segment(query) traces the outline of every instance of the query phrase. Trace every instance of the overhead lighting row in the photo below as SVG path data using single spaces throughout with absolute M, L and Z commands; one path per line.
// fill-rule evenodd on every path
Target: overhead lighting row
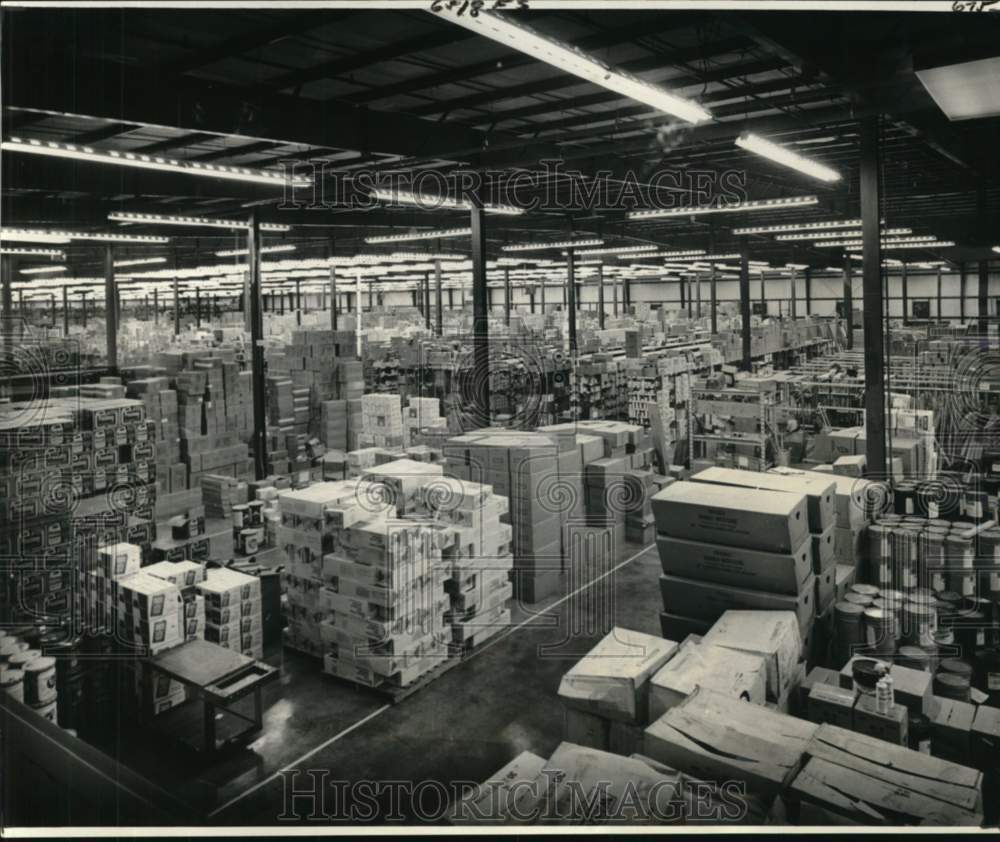
M 244 231 L 248 230 L 250 226 L 248 221 L 188 216 L 165 215 L 148 213 L 118 212 L 108 213 L 108 219 L 112 221 L 142 224 L 158 224 L 184 226 L 194 226 L 211 227 Z M 260 231 L 277 232 L 286 232 L 290 230 L 290 226 L 285 224 L 269 223 L 260 223 L 259 227 Z
M 700 215 L 720 213 L 730 213 L 769 210 L 779 210 L 794 207 L 812 206 L 818 204 L 818 198 L 814 195 L 760 200 L 751 200 L 726 206 L 698 206 L 630 211 L 627 215 L 627 219 L 645 219 L 678 216 Z
M 88 240 L 101 242 L 148 243 L 163 244 L 169 242 L 169 238 L 149 235 L 131 235 L 112 233 L 68 231 L 56 231 L 0 227 L 0 240 L 6 240 L 28 242 L 47 242 L 60 244 L 75 240 Z
M 824 240 L 833 240 L 860 235 L 860 232 L 829 231 L 831 232 L 800 233 L 802 234 L 783 234 L 775 236 L 774 239 L 778 241 L 814 241 L 818 243 Z M 882 229 L 881 234 L 883 237 L 905 235 L 912 234 L 912 229 L 904 227 L 896 228 Z
M 515 252 L 536 250 L 553 249 L 573 249 L 604 245 L 604 240 L 595 238 L 593 239 L 586 239 L 565 241 L 517 243 L 502 246 L 503 251 Z
M 473 210 L 473 204 L 466 200 L 447 197 L 424 195 L 413 193 L 408 191 L 390 190 L 376 188 L 370 193 L 371 197 L 386 203 L 414 206 L 427 210 L 445 209 L 456 210 Z M 502 204 L 483 204 L 482 209 L 487 213 L 502 215 L 520 215 L 524 213 L 524 209 Z
M 66 255 L 65 251 L 57 249 L 46 249 L 22 247 L 12 247 L 4 246 L 0 248 L 0 254 L 9 255 L 15 255 L 33 257 L 47 257 L 58 260 L 65 260 Z
M 277 187 L 293 186 L 300 187 L 312 187 L 312 179 L 292 176 L 288 179 L 284 173 L 243 167 L 235 167 L 195 161 L 184 161 L 139 153 L 95 150 L 88 146 L 11 137 L 0 144 L 0 149 L 10 152 L 17 152 L 158 171 L 246 182 Z
M 383 235 L 374 236 L 365 238 L 365 243 L 370 244 L 389 243 L 429 239 L 469 236 L 471 235 L 471 228 L 452 228 L 432 231 L 411 232 L 403 234 Z

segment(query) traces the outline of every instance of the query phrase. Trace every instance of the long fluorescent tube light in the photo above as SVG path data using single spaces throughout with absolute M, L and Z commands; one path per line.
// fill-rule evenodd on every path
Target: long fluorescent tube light
M 476 33 L 540 60 L 567 73 L 691 123 L 701 123 L 711 119 L 711 113 L 694 101 L 678 96 L 635 76 L 613 69 L 584 53 L 521 24 L 515 24 L 508 18 L 481 11 L 475 16 L 462 14 L 457 10 L 441 8 L 437 14 Z
M 801 233 L 777 235 L 773 238 L 777 241 L 816 241 L 841 239 L 848 237 L 860 236 L 861 231 L 832 231 L 828 232 Z M 912 229 L 903 227 L 899 228 L 882 229 L 881 236 L 896 236 L 912 234 Z
M 855 219 L 853 220 L 845 220 L 821 222 L 799 223 L 735 228 L 731 231 L 735 235 L 772 234 L 804 231 L 854 228 L 861 229 L 863 220 Z
M 648 209 L 628 212 L 626 216 L 630 219 L 643 219 L 663 217 L 699 215 L 718 213 L 726 213 L 745 212 L 761 210 L 779 210 L 784 208 L 810 206 L 818 204 L 818 198 L 814 196 L 797 196 L 763 200 L 753 200 L 742 202 L 729 206 L 697 206 L 661 209 Z
M 738 137 L 735 142 L 738 147 L 825 182 L 834 182 L 841 179 L 840 174 L 831 168 L 809 159 L 771 141 L 752 133 L 744 133 Z
M 250 227 L 248 221 L 186 216 L 165 215 L 146 213 L 120 212 L 112 212 L 107 216 L 110 221 L 126 222 L 144 224 L 161 224 L 168 225 L 213 227 L 234 230 L 246 230 Z M 260 223 L 259 227 L 260 231 L 279 232 L 286 232 L 290 230 L 290 225 L 271 223 Z
M 20 241 L 55 242 L 68 242 L 72 240 L 88 240 L 108 242 L 154 243 L 160 244 L 169 242 L 168 238 L 164 237 L 107 233 L 100 233 L 69 231 L 52 231 L 8 228 L 1 228 L 0 233 L 0 239 Z
M 63 272 L 67 271 L 67 267 L 63 265 L 52 265 L 54 266 L 37 267 L 19 270 L 20 274 L 28 275 L 49 273 L 58 272 Z
M 956 246 L 954 241 L 934 241 L 932 242 L 904 242 L 885 244 L 882 245 L 882 249 L 889 250 L 916 249 L 931 249 L 948 248 Z M 847 247 L 847 251 L 856 252 L 862 250 L 862 246 Z
M 265 246 L 260 249 L 260 254 L 267 254 L 283 252 L 290 252 L 295 250 L 296 246 L 292 244 L 280 244 L 282 245 Z M 232 250 L 215 251 L 216 257 L 229 257 L 244 256 L 249 253 L 247 249 L 236 249 Z
M 292 176 L 289 180 L 283 173 L 254 169 L 180 160 L 129 152 L 109 151 L 99 151 L 87 146 L 11 137 L 0 144 L 0 150 L 19 152 L 150 170 L 255 183 L 278 187 L 290 186 L 303 187 L 312 187 L 312 179 Z
M 1000 246 L 994 246 L 993 248 L 992 246 L 992 251 L 996 253 L 1000 253 Z
M 453 228 L 431 231 L 413 232 L 404 234 L 382 235 L 366 237 L 364 241 L 368 244 L 391 243 L 396 242 L 453 237 L 471 236 L 471 228 Z
M 398 204 L 415 206 L 427 210 L 449 209 L 456 210 L 471 210 L 473 206 L 471 202 L 464 200 L 457 200 L 446 197 L 417 194 L 408 191 L 388 190 L 377 188 L 369 194 L 374 198 L 384 202 Z M 487 213 L 506 215 L 520 215 L 524 213 L 523 209 L 507 205 L 483 204 L 483 210 Z
M 147 265 L 162 264 L 166 262 L 166 257 L 150 257 L 152 258 L 131 259 L 112 262 L 115 268 L 122 267 L 142 265 Z
M 584 240 L 564 241 L 508 244 L 501 247 L 503 251 L 515 252 L 537 250 L 553 249 L 558 248 L 562 249 L 601 246 L 605 242 L 601 239 L 586 239 Z
M 639 254 L 643 252 L 653 252 L 658 251 L 659 246 L 655 245 L 639 245 L 635 246 L 630 246 L 603 248 L 585 249 L 576 252 L 576 256 L 609 255 L 626 255 Z
M 9 247 L 5 246 L 0 248 L 0 254 L 13 255 L 17 255 L 33 257 L 47 257 L 59 260 L 65 260 L 66 255 L 65 251 L 57 249 L 45 249 L 14 247 Z
M 882 245 L 905 244 L 932 243 L 938 239 L 933 235 L 920 235 L 918 236 L 890 237 L 881 239 Z M 829 240 L 816 241 L 813 246 L 820 247 L 839 247 L 843 248 L 858 247 L 863 246 L 863 240 L 860 238 L 853 238 L 849 239 L 828 241 Z

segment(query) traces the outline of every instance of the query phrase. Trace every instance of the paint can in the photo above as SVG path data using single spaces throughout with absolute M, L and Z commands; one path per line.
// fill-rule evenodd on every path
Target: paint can
M 57 713 L 57 706 L 55 701 L 35 706 L 31 706 L 36 713 L 53 724 L 58 724 Z
M 8 665 L 5 665 L 0 668 L 0 689 L 7 694 L 18 701 L 23 701 L 23 671 L 18 668 L 14 668 Z
M 26 664 L 24 668 L 24 698 L 26 703 L 34 707 L 54 702 L 56 698 L 56 677 L 55 660 L 50 657 L 42 656 Z
M 232 506 L 232 515 L 234 527 L 241 529 L 246 526 L 249 515 L 249 504 L 237 504 Z

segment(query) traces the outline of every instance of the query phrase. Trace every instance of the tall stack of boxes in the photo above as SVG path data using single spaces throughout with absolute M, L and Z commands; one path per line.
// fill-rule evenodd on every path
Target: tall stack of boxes
M 560 517 L 567 503 L 558 494 L 544 491 L 548 485 L 558 479 L 559 447 L 556 437 L 531 432 L 481 431 L 450 438 L 444 448 L 446 474 L 460 479 L 492 486 L 495 493 L 509 498 L 509 513 L 505 516 L 512 527 L 515 578 L 513 591 L 521 600 L 533 603 L 559 592 L 564 586 Z
M 657 527 L 657 544 L 663 571 L 659 581 L 665 608 L 660 620 L 664 637 L 681 640 L 689 633 L 704 634 L 731 608 L 791 613 L 798 621 L 798 650 L 813 630 L 816 588 L 812 556 L 812 537 L 809 531 L 809 506 L 805 494 L 780 491 L 761 491 L 701 483 L 679 481 L 667 486 L 651 498 Z M 775 702 L 784 701 L 773 693 L 768 696 Z
M 403 412 L 404 434 L 404 446 L 410 447 L 419 431 L 427 429 L 445 431 L 449 428 L 447 419 L 440 414 L 440 400 L 436 398 L 428 398 L 410 397 Z
M 397 394 L 368 394 L 361 397 L 362 423 L 363 433 L 359 442 L 361 447 L 379 447 L 398 448 L 404 445 L 404 436 L 401 397 Z
M 260 579 L 228 568 L 215 568 L 208 572 L 204 580 L 195 586 L 204 600 L 205 610 L 205 639 L 218 645 L 256 659 L 263 658 L 263 630 Z
M 814 636 L 804 632 L 810 645 L 810 661 L 826 663 L 833 634 L 833 605 L 836 600 L 836 574 L 835 531 L 837 527 L 837 486 L 831 477 L 815 474 L 766 473 L 714 467 L 699 472 L 691 476 L 691 481 L 726 486 L 763 493 L 776 492 L 806 496 L 811 552 L 814 612 L 816 619 Z
M 510 579 L 514 561 L 511 549 L 512 527 L 500 519 L 509 512 L 508 498 L 493 493 L 490 486 L 443 476 L 423 487 L 423 508 L 437 523 L 446 524 L 455 532 L 454 545 L 444 550 L 443 559 L 449 568 L 444 587 L 450 598 L 450 607 L 446 619 L 451 626 L 450 655 L 461 655 L 494 635 L 510 623 L 509 601 L 513 593 L 513 584 Z

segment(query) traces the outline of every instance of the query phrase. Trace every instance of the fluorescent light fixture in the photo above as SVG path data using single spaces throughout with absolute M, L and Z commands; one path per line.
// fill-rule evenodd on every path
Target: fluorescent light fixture
M 160 244 L 169 242 L 168 238 L 164 237 L 118 234 L 112 233 L 100 233 L 69 231 L 54 231 L 2 228 L 0 232 L 0 240 L 64 243 L 74 240 L 89 240 L 105 242 L 154 243 Z
M 706 250 L 684 250 L 680 251 L 657 252 L 656 256 L 664 258 L 677 258 L 702 257 L 706 254 Z
M 1000 245 L 992 247 L 992 251 L 996 253 L 1000 253 Z
M 52 265 L 54 266 L 37 267 L 19 270 L 21 274 L 28 275 L 61 272 L 67 271 L 67 267 L 63 265 Z
M 773 234 L 803 231 L 855 228 L 861 229 L 863 220 L 857 219 L 855 220 L 838 220 L 823 222 L 797 223 L 738 228 L 734 228 L 731 232 L 735 235 Z
M 203 226 L 245 231 L 250 227 L 248 221 L 186 216 L 164 215 L 147 213 L 113 212 L 108 214 L 108 220 L 113 221 L 146 224 L 158 224 L 184 226 Z M 286 232 L 290 230 L 290 225 L 270 223 L 262 223 L 258 226 L 261 231 L 278 232 Z
M 932 242 L 901 242 L 897 243 L 883 244 L 882 248 L 886 250 L 921 249 L 931 249 L 948 248 L 956 246 L 954 241 L 934 241 Z M 863 247 L 859 246 L 848 247 L 846 251 L 861 251 Z
M 11 137 L 0 144 L 0 149 L 11 152 L 18 152 L 150 170 L 231 180 L 281 187 L 287 186 L 312 187 L 312 179 L 301 177 L 286 178 L 285 173 L 254 169 L 180 160 L 129 152 L 95 150 L 87 146 Z
M 47 257 L 59 260 L 65 260 L 65 251 L 56 249 L 43 249 L 15 247 L 9 247 L 5 246 L 0 248 L 0 254 L 25 256 L 32 257 Z
M 895 237 L 882 238 L 881 242 L 883 247 L 888 245 L 930 243 L 936 242 L 937 238 L 933 235 L 913 235 L 915 236 Z M 813 244 L 817 247 L 840 247 L 844 248 L 859 247 L 863 245 L 863 241 L 860 237 L 851 239 L 828 241 L 827 240 L 817 241 Z
M 507 48 L 519 51 L 579 78 L 691 123 L 701 123 L 711 119 L 711 113 L 695 102 L 670 93 L 664 89 L 632 75 L 613 69 L 582 52 L 525 26 L 514 23 L 508 18 L 481 11 L 475 16 L 462 14 L 457 10 L 443 8 L 436 12 L 443 17 L 478 34 L 500 43 Z
M 949 120 L 956 121 L 1000 116 L 1000 55 L 988 58 L 917 70 L 916 75 L 930 95 Z
M 810 267 L 808 264 L 786 263 L 783 268 L 793 270 L 804 270 Z
M 839 231 L 789 234 L 776 235 L 774 239 L 778 241 L 803 241 L 807 240 L 817 242 L 829 239 L 842 239 L 846 237 L 860 236 L 862 232 L 858 231 Z M 882 229 L 881 233 L 882 237 L 912 234 L 912 228 L 898 228 Z
M 166 262 L 166 257 L 150 257 L 152 258 L 131 259 L 112 262 L 115 268 L 122 267 L 142 265 L 147 265 L 162 264 Z
M 260 254 L 266 254 L 295 251 L 296 246 L 292 244 L 280 244 L 282 245 L 265 246 L 260 249 Z M 247 249 L 236 249 L 232 250 L 215 251 L 216 257 L 228 257 L 245 256 L 249 253 Z
M 699 206 L 631 211 L 626 214 L 628 219 L 643 219 L 676 216 L 702 215 L 707 214 L 745 212 L 763 210 L 778 210 L 794 207 L 812 206 L 818 204 L 818 198 L 814 196 L 797 196 L 763 200 L 752 200 L 725 206 Z
M 471 228 L 454 228 L 429 231 L 413 232 L 404 234 L 380 235 L 365 238 L 365 243 L 370 244 L 388 243 L 418 240 L 467 236 L 471 236 Z
M 510 244 L 502 246 L 503 251 L 515 252 L 537 250 L 551 249 L 560 248 L 560 249 L 579 248 L 603 245 L 604 241 L 601 239 L 586 239 L 582 240 L 562 241 L 549 242 L 525 243 Z
M 417 194 L 408 191 L 388 190 L 377 188 L 369 195 L 380 201 L 393 204 L 410 205 L 426 210 L 450 209 L 455 210 L 472 210 L 473 204 L 466 200 L 457 200 L 446 197 Z M 507 205 L 483 204 L 483 210 L 487 213 L 506 215 L 520 215 L 524 213 L 523 209 Z
M 639 254 L 645 252 L 657 252 L 660 246 L 654 245 L 638 245 L 636 246 L 629 246 L 605 248 L 585 249 L 574 252 L 578 256 L 611 255 L 628 255 Z
M 744 133 L 738 137 L 735 142 L 738 147 L 825 182 L 834 182 L 840 180 L 840 174 L 831 168 L 811 160 L 771 141 L 752 133 Z

